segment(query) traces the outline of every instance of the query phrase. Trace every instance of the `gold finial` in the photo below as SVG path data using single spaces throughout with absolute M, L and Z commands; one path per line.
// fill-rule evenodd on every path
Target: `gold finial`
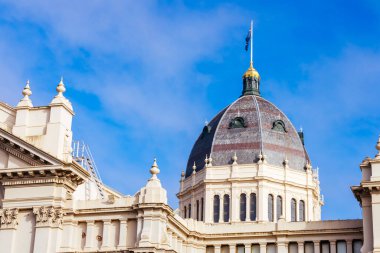
M 251 77 L 252 78 L 257 77 L 255 78 L 260 79 L 260 76 L 256 69 L 254 68 L 252 62 L 251 62 L 249 67 L 247 71 L 244 73 L 243 78 Z

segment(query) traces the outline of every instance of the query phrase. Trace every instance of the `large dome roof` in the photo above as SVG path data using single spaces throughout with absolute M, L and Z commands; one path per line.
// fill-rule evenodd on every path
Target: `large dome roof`
M 306 152 L 300 136 L 284 113 L 271 103 L 261 97 L 256 93 L 247 93 L 245 88 L 241 97 L 217 114 L 204 128 L 193 147 L 187 164 L 186 177 L 192 175 L 194 162 L 196 163 L 196 172 L 204 168 L 206 155 L 212 158 L 212 165 L 214 166 L 231 164 L 235 152 L 238 164 L 251 164 L 257 162 L 260 153 L 265 156 L 268 164 L 282 166 L 285 158 L 288 160 L 288 165 L 290 168 L 303 170 L 308 160 L 308 156 Z

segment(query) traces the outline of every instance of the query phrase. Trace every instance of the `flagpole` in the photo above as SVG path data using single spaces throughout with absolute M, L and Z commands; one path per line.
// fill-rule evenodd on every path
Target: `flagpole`
M 251 20 L 251 24 L 250 31 L 251 35 L 250 44 L 250 63 L 253 67 L 253 20 Z

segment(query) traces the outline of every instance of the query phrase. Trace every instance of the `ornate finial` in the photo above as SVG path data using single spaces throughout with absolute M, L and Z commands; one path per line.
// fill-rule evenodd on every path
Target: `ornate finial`
M 262 158 L 263 160 L 263 155 L 261 150 L 258 156 L 257 155 L 258 161 L 259 164 L 263 163 Z
M 213 160 L 210 154 L 208 161 L 208 166 L 212 166 L 212 162 Z
M 192 167 L 193 171 L 192 174 L 196 174 L 196 167 L 197 169 L 196 164 L 194 160 L 194 163 Z
M 58 93 L 58 95 L 56 96 L 62 97 L 64 92 L 66 91 L 63 81 L 63 77 L 62 75 L 59 83 L 57 86 L 56 90 Z
M 206 168 L 208 165 L 209 160 L 208 159 L 208 155 L 206 153 L 205 164 Z
M 18 104 L 17 107 L 33 107 L 31 99 L 28 97 L 32 95 L 32 92 L 30 88 L 30 82 L 31 81 L 27 80 L 26 84 L 22 92 L 23 97 Z
M 208 126 L 209 123 L 208 120 L 205 120 L 204 124 L 206 125 L 204 126 Z
M 237 156 L 236 151 L 232 157 L 233 165 L 236 165 L 237 163 L 237 158 L 238 160 Z
M 181 173 L 181 178 L 184 178 L 185 176 L 185 172 L 183 170 Z
M 156 158 L 155 158 L 150 170 L 150 172 L 152 175 L 152 179 L 156 179 L 157 177 L 157 173 L 158 175 L 160 171 L 158 167 Z
M 283 161 L 284 168 L 288 168 L 288 164 L 289 162 L 287 158 L 287 157 L 286 155 Z
M 22 93 L 22 94 L 25 96 L 23 97 L 28 99 L 31 94 L 32 96 L 32 92 L 30 88 L 30 82 L 31 81 L 27 80 L 26 85 L 23 90 Z
M 378 151 L 377 156 L 376 154 L 375 159 L 380 159 L 380 135 L 379 138 L 375 147 Z
M 312 168 L 311 163 L 310 165 L 310 161 L 307 161 L 305 165 L 305 170 L 311 170 Z

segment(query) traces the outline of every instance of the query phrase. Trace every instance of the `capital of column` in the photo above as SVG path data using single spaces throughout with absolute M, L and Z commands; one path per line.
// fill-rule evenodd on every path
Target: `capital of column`
M 10 209 L 6 208 L 8 209 L 0 209 L 0 228 L 3 229 L 16 229 L 18 224 L 18 214 L 19 210 L 17 208 L 15 209 Z

